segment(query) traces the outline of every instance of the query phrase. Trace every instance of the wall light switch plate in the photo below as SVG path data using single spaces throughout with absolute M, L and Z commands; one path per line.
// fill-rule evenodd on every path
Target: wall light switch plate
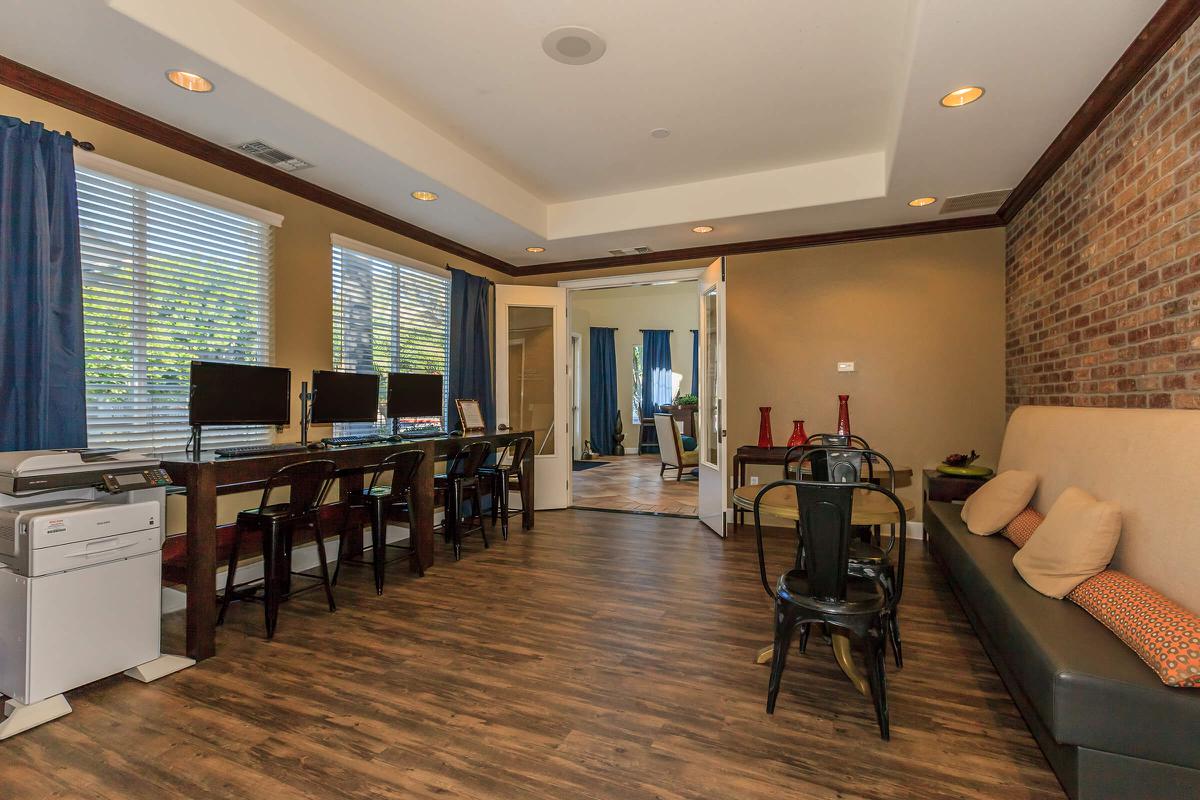
M 851 361 L 842 361 L 837 363 L 837 372 L 856 372 L 855 362 Z
M 749 485 L 759 485 L 759 476 L 750 476 L 749 481 Z

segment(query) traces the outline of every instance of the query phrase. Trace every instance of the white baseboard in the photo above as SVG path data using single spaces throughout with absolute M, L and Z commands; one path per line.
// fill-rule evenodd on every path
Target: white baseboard
M 908 521 L 906 525 L 907 530 L 906 531 L 907 538 L 913 538 L 922 539 L 924 536 L 924 525 L 922 522 L 912 521 Z

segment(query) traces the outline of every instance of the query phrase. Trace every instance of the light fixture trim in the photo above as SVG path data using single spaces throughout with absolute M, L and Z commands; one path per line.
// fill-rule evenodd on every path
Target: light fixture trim
M 411 197 L 416 200 L 424 202 L 432 202 L 438 200 L 439 196 L 434 192 L 423 190 L 419 190 L 411 192 Z
M 606 43 L 595 30 L 577 26 L 563 26 L 550 31 L 544 38 L 542 44 L 543 51 L 551 58 L 560 63 L 576 66 L 590 64 L 600 59 L 606 51 Z
M 937 198 L 932 196 L 927 196 L 923 197 L 919 197 L 909 201 L 908 205 L 912 207 L 923 207 L 931 205 L 937 201 Z
M 670 136 L 671 132 L 669 129 L 660 127 L 651 130 L 649 135 L 653 138 L 660 139 L 664 139 Z
M 525 247 L 527 253 L 537 254 L 545 252 L 545 248 L 538 246 L 531 246 L 526 248 Z
M 172 69 L 165 72 L 166 79 L 173 85 L 186 91 L 203 94 L 212 92 L 214 88 L 213 82 L 201 75 L 184 70 Z
M 699 234 L 703 234 L 712 232 L 714 230 L 713 226 L 705 225 L 700 225 L 692 228 L 692 232 Z
M 975 102 L 984 96 L 985 92 L 984 88 L 977 86 L 963 86 L 948 93 L 941 98 L 940 103 L 943 107 L 952 108 L 962 107 Z

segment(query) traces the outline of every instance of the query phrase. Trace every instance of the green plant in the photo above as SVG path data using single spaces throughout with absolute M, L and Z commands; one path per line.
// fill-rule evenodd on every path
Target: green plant
M 685 394 L 677 396 L 675 403 L 677 405 L 698 405 L 698 397 L 693 394 Z

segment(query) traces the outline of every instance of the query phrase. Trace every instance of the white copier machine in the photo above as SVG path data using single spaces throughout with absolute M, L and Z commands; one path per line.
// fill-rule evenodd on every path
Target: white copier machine
M 164 539 L 165 486 L 171 482 L 155 458 L 142 454 L 110 450 L 46 450 L 0 453 L 0 694 L 8 695 L 0 728 L 0 740 L 71 712 L 63 692 L 120 672 L 147 682 L 195 663 L 188 659 L 160 654 L 161 604 L 161 550 Z

